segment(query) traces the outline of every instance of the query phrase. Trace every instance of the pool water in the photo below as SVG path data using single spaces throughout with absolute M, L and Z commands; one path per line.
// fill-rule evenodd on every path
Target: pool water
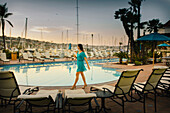
M 36 86 L 69 86 L 73 85 L 76 75 L 75 76 L 77 67 L 76 61 L 71 61 L 69 62 L 55 62 L 40 64 L 42 63 L 36 64 L 28 64 L 12 65 L 0 66 L 0 71 L 13 71 L 19 85 Z M 111 81 L 116 80 L 119 78 L 120 74 L 120 72 L 115 71 L 118 69 L 106 68 L 105 68 L 99 65 L 94 64 L 96 63 L 109 62 L 116 62 L 120 59 L 111 59 L 109 60 L 89 60 L 89 64 L 91 69 L 84 72 L 86 78 L 87 84 L 95 84 L 107 82 Z M 83 85 L 83 81 L 80 74 L 79 80 L 77 85 Z M 85 66 L 87 67 L 86 63 Z

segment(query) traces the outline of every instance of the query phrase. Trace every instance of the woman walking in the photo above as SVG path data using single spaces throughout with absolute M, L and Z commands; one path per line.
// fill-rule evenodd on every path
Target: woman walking
M 84 89 L 87 85 L 84 74 L 83 72 L 87 70 L 86 69 L 84 65 L 84 59 L 87 65 L 89 70 L 90 70 L 90 68 L 85 54 L 83 48 L 82 44 L 78 44 L 77 49 L 78 47 L 78 52 L 76 52 L 77 54 L 77 67 L 76 78 L 74 84 L 71 89 L 72 89 L 72 90 L 76 88 L 76 85 L 79 79 L 79 74 L 81 74 L 84 84 L 84 86 L 82 88 Z

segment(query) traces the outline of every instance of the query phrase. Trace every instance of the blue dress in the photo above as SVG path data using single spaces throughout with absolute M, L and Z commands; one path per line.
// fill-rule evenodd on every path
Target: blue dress
M 84 57 L 86 57 L 85 53 L 83 52 L 80 53 L 80 55 L 78 51 L 77 56 L 77 65 L 78 69 L 77 67 L 77 72 L 81 72 L 86 71 L 86 69 L 84 65 Z

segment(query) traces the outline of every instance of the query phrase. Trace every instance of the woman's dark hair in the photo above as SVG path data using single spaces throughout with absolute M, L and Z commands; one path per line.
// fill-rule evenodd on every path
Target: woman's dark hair
M 80 50 L 84 52 L 83 45 L 82 44 L 78 44 L 78 46 L 80 49 Z

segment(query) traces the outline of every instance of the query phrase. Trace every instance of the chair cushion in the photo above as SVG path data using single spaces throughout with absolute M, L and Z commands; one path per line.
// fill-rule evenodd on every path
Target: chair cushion
M 170 81 L 166 80 L 160 80 L 161 83 L 170 84 Z
M 115 87 L 110 85 L 104 85 L 100 86 L 92 86 L 93 88 L 100 89 L 98 90 L 104 91 L 103 87 L 104 88 L 107 88 L 108 89 L 113 93 L 115 89 Z M 106 91 L 107 91 L 107 90 L 106 89 Z
M 18 99 L 32 99 L 45 98 L 49 98 L 49 96 L 51 96 L 54 102 L 56 98 L 58 93 L 58 90 L 41 90 L 35 95 L 20 95 L 19 94 Z
M 7 59 L 6 59 L 1 61 L 8 62 L 11 60 Z
M 73 99 L 77 99 L 88 98 L 96 97 L 96 94 L 94 93 L 84 93 L 86 92 L 82 89 L 77 89 L 79 90 L 65 90 L 65 97 L 69 99 L 69 98 Z

